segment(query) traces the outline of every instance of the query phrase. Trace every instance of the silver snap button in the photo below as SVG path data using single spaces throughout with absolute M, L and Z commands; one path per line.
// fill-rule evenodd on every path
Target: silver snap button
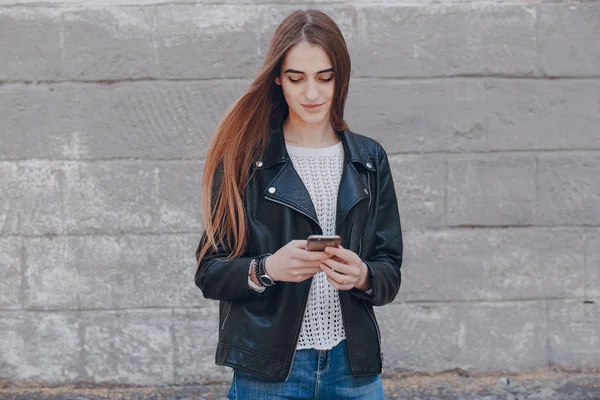
M 372 165 L 370 163 L 366 163 L 366 165 L 368 168 L 372 168 Z
M 271 187 L 268 189 L 269 193 L 274 194 L 276 192 L 276 188 L 275 187 Z
M 256 164 L 257 167 L 262 167 L 263 165 L 262 161 L 257 161 Z

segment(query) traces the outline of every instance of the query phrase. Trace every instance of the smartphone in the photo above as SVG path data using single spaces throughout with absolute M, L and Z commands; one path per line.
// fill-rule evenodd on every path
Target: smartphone
M 329 246 L 334 247 L 340 247 L 341 237 L 338 235 L 330 235 L 332 236 L 324 235 L 310 235 L 307 240 L 306 250 L 311 251 L 324 251 L 325 248 Z

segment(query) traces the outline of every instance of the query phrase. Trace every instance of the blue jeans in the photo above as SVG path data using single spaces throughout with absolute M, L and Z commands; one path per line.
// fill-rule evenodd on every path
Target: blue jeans
M 355 378 L 351 374 L 346 342 L 345 340 L 330 350 L 303 349 L 296 352 L 290 375 L 286 383 L 262 377 L 239 370 L 234 370 L 234 375 L 230 390 L 227 398 L 233 400 L 294 399 L 365 399 L 374 400 L 385 399 L 382 383 L 379 375 L 371 377 Z

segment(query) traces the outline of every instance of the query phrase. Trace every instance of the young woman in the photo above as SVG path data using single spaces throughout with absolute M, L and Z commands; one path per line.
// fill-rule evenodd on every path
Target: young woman
M 350 60 L 345 41 L 337 25 L 321 11 L 294 11 L 277 28 L 261 71 L 246 93 L 232 106 L 220 123 L 206 159 L 202 192 L 205 229 L 196 252 L 198 266 L 194 281 L 206 298 L 219 300 L 219 338 L 215 363 L 232 367 L 234 372 L 229 399 L 384 399 L 380 375 L 383 364 L 380 331 L 372 308 L 394 301 L 401 283 L 402 238 L 396 195 L 386 152 L 376 140 L 350 131 L 343 117 L 350 76 Z M 314 234 L 340 235 L 342 245 L 319 251 L 306 250 L 307 237 Z

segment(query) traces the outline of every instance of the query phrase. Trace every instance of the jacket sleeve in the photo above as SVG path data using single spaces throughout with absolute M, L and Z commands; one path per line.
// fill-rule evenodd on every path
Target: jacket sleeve
M 251 261 L 253 257 L 239 257 L 230 259 L 226 259 L 231 252 L 231 250 L 220 245 L 218 249 L 209 250 L 197 264 L 197 269 L 195 275 L 195 284 L 202 292 L 204 297 L 210 299 L 228 301 L 242 300 L 254 296 L 264 296 L 270 292 L 271 286 L 261 292 L 251 289 L 248 283 L 248 274 Z M 213 199 L 217 187 L 220 183 L 222 174 L 222 166 L 221 163 L 217 169 L 214 181 L 213 190 Z M 198 262 L 198 256 L 202 247 L 207 239 L 205 230 L 202 234 L 196 253 L 196 259 Z
M 382 154 L 379 164 L 379 188 L 377 210 L 375 222 L 375 239 L 373 256 L 368 260 L 363 260 L 368 267 L 372 292 L 370 295 L 362 291 L 355 289 L 351 291 L 354 295 L 376 306 L 381 306 L 392 302 L 398 293 L 401 282 L 401 268 L 403 253 L 403 244 L 398 206 L 392 175 L 387 154 L 382 150 Z
M 264 296 L 270 291 L 271 287 L 261 292 L 250 289 L 248 282 L 248 275 L 250 263 L 253 257 L 239 257 L 227 260 L 226 258 L 229 253 L 228 249 L 221 247 L 216 251 L 209 252 L 199 261 L 195 276 L 195 283 L 201 290 L 205 298 L 217 300 L 229 301 L 233 301 L 246 299 L 252 296 Z M 196 252 L 196 257 L 207 238 L 205 231 L 202 236 Z

